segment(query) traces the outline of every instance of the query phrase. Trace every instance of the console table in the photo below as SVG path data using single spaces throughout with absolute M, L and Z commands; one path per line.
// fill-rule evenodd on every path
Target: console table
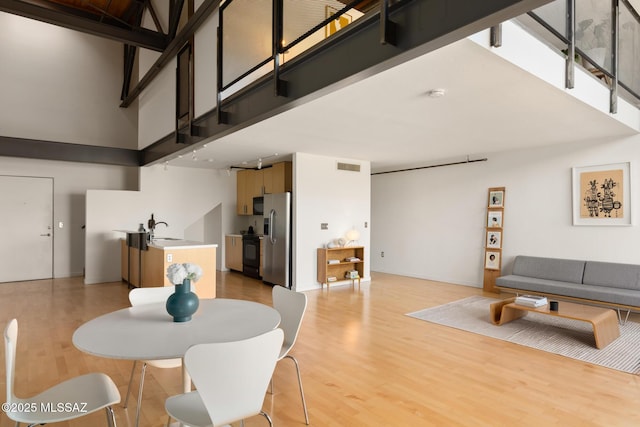
M 360 246 L 345 246 L 347 247 L 325 248 L 317 248 L 317 281 L 322 284 L 327 284 L 328 287 L 330 283 L 345 280 L 357 281 L 360 286 L 360 280 L 364 273 L 364 247 Z M 345 274 L 350 271 L 357 271 L 357 277 L 345 277 Z M 355 260 L 348 260 L 351 258 L 355 258 Z

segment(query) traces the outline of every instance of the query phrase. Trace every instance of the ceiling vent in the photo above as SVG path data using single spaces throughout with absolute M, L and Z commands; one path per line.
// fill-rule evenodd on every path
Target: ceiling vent
M 360 172 L 360 165 L 358 164 L 352 164 L 340 162 L 338 162 L 337 165 L 337 169 L 340 170 L 351 171 L 356 172 Z

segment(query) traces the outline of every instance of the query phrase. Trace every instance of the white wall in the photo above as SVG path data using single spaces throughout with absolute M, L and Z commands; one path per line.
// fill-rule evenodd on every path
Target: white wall
M 60 142 L 133 149 L 137 148 L 137 104 L 126 110 L 119 107 L 123 76 L 123 49 L 120 43 L 9 14 L 0 11 L 0 94 L 0 136 L 36 139 Z M 134 190 L 139 186 L 137 168 L 16 158 L 0 158 L 0 174 L 24 176 L 52 177 L 54 181 L 54 277 L 82 276 L 85 265 L 85 232 L 81 227 L 86 224 L 85 197 L 87 189 Z M 63 228 L 56 228 L 59 222 L 63 222 Z
M 565 86 L 565 61 L 564 57 L 514 21 L 508 21 L 502 24 L 503 43 L 501 47 L 493 49 L 490 45 L 490 30 L 481 31 L 469 37 L 470 40 L 490 51 L 494 54 L 518 66 L 548 83 L 605 114 L 609 114 L 609 89 L 580 66 L 576 66 L 574 88 L 568 90 Z M 640 117 L 637 107 L 618 97 L 616 114 L 610 116 L 634 129 L 640 129 Z
M 138 177 L 137 168 L 129 168 L 113 166 L 3 157 L 0 157 L 0 174 L 5 175 L 44 177 L 52 177 L 54 182 L 53 225 L 54 239 L 53 243 L 54 265 L 54 277 L 61 277 L 82 276 L 84 267 L 85 245 L 85 231 L 82 227 L 86 224 L 85 209 L 85 199 L 87 189 L 136 189 L 138 184 Z M 58 228 L 58 222 L 63 222 L 63 228 Z
M 161 165 L 140 168 L 140 191 L 109 191 L 91 190 L 87 192 L 86 267 L 85 283 L 90 284 L 120 280 L 120 239 L 124 238 L 124 234 L 113 230 L 137 230 L 139 223 L 143 223 L 146 229 L 148 220 L 153 212 L 155 220 L 167 222 L 169 226 L 159 225 L 156 229 L 156 236 L 180 238 L 218 244 L 217 269 L 224 263 L 222 238 L 224 231 L 232 228 L 235 216 L 235 176 L 229 176 L 223 171 L 174 167 L 170 166 L 166 169 Z
M 640 135 L 619 141 L 584 142 L 559 146 L 488 154 L 488 162 L 372 176 L 372 270 L 473 286 L 482 287 L 487 191 L 489 187 L 506 186 L 503 241 L 503 271 L 509 271 L 514 257 L 519 254 L 640 264 L 638 217 L 640 202 L 635 186 L 638 182 L 636 169 L 640 163 Z M 631 161 L 632 171 L 632 227 L 572 226 L 572 167 L 617 163 Z
M 120 43 L 9 14 L 0 11 L 0 57 L 2 61 L 0 72 L 0 135 L 71 143 L 135 149 L 137 145 L 137 105 L 125 110 L 119 107 L 123 76 L 123 49 Z
M 368 161 L 319 156 L 303 153 L 296 153 L 293 162 L 293 175 L 294 189 L 293 206 L 294 228 L 293 283 L 297 292 L 322 287 L 317 281 L 317 249 L 337 238 L 343 237 L 351 229 L 357 229 L 361 234 L 359 244 L 365 247 L 365 263 L 364 280 L 370 280 L 369 248 L 370 244 L 370 228 L 365 228 L 365 222 L 370 226 L 370 202 L 371 192 L 370 165 Z M 361 165 L 361 172 L 356 172 L 337 170 L 337 161 Z M 321 223 L 328 223 L 328 230 L 321 230 Z
M 217 30 L 219 15 L 217 11 L 209 16 L 205 22 L 198 30 L 194 36 L 194 42 L 195 46 L 194 51 L 195 58 L 194 65 L 194 84 L 197 89 L 194 94 L 194 113 L 196 118 L 212 109 L 216 107 L 217 77 Z

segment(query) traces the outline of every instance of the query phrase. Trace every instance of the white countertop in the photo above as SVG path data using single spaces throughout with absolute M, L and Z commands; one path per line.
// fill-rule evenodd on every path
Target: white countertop
M 151 247 L 164 250 L 169 248 L 172 249 L 192 249 L 205 248 L 218 247 L 218 244 L 208 244 L 201 242 L 186 240 L 176 239 L 172 239 L 154 238 L 154 240 L 147 245 Z

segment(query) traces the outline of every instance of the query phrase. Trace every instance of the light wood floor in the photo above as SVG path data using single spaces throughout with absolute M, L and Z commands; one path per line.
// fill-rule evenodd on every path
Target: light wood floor
M 640 382 L 638 377 L 524 347 L 410 318 L 405 313 L 483 293 L 478 289 L 372 272 L 372 282 L 355 288 L 348 286 L 308 292 L 309 306 L 294 353 L 300 362 L 311 424 L 317 426 L 640 426 Z M 119 387 L 123 401 L 132 362 L 109 360 L 83 354 L 72 345 L 71 337 L 75 329 L 84 322 L 101 314 L 128 306 L 126 285 L 119 283 L 84 286 L 80 278 L 0 284 L 0 317 L 1 329 L 13 316 L 19 319 L 18 359 L 16 388 L 18 396 L 28 396 L 66 378 L 93 371 L 101 371 L 110 375 Z M 276 366 L 274 395 L 266 394 L 265 408 L 273 418 L 275 426 L 304 426 L 304 421 L 293 365 L 285 359 Z M 180 371 L 149 368 L 145 384 L 141 426 L 159 426 L 166 422 L 163 404 L 166 397 L 180 392 Z M 234 273 L 221 273 L 218 282 L 218 297 L 252 299 L 271 305 L 271 287 Z M 118 426 L 132 426 L 135 413 L 135 398 L 127 411 L 119 404 L 115 409 Z M 57 426 L 106 426 L 104 412 Z M 3 362 L 0 371 L 0 398 L 5 401 L 5 375 Z M 259 416 L 246 421 L 246 426 L 265 426 L 267 422 Z M 14 425 L 3 413 L 0 418 L 0 427 Z

